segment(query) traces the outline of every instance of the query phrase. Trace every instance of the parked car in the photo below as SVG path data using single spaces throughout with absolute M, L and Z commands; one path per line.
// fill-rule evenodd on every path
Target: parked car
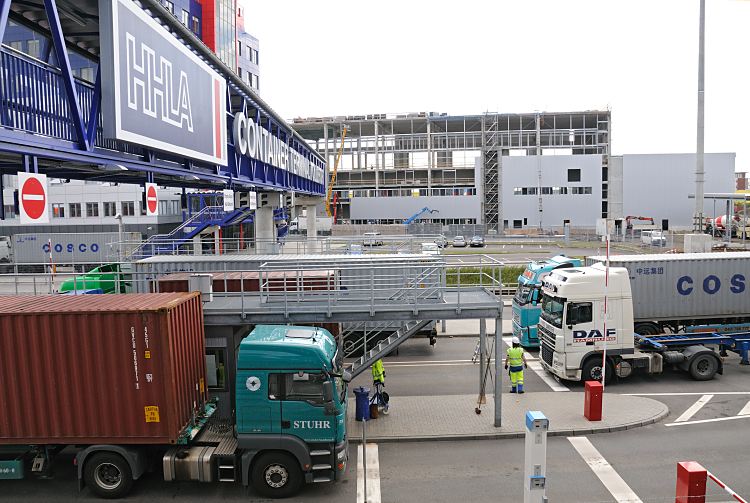
M 666 236 L 664 235 L 663 231 L 657 230 L 651 231 L 642 231 L 641 236 L 642 245 L 643 244 L 651 246 L 666 246 L 667 242 Z
M 448 245 L 448 241 L 446 237 L 445 236 L 441 234 L 434 241 L 434 242 L 439 248 L 443 248 L 447 246 Z
M 382 246 L 384 243 L 380 232 L 367 232 L 363 234 L 364 239 L 363 240 L 363 246 Z
M 481 236 L 476 235 L 472 237 L 469 243 L 471 247 L 484 247 L 485 245 L 484 238 Z
M 455 236 L 453 240 L 452 245 L 454 247 L 465 247 L 467 246 L 467 242 L 463 236 Z

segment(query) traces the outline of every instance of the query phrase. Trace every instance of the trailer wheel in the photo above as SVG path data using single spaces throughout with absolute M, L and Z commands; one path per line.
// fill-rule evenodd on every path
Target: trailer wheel
M 589 358 L 584 365 L 582 371 L 582 381 L 602 381 L 602 360 L 601 356 Z M 611 382 L 613 374 L 613 370 L 611 362 L 607 361 L 606 368 L 605 384 L 609 384 Z
M 253 485 L 257 492 L 264 496 L 272 498 L 284 498 L 292 496 L 298 492 L 302 484 L 302 472 L 298 462 L 293 456 L 282 452 L 269 452 L 261 455 L 253 465 L 252 472 L 252 479 Z
M 124 458 L 118 454 L 110 452 L 99 452 L 92 455 L 86 463 L 84 471 L 84 478 L 86 485 L 90 487 L 92 491 L 100 497 L 110 499 L 115 499 L 125 497 L 130 491 L 133 484 L 132 472 L 130 466 Z
M 715 356 L 710 353 L 700 353 L 694 357 L 690 364 L 689 371 L 693 379 L 699 381 L 705 381 L 713 379 L 718 370 L 718 362 Z
M 658 326 L 654 323 L 640 323 L 635 325 L 634 330 L 637 334 L 645 336 L 658 335 L 661 331 Z

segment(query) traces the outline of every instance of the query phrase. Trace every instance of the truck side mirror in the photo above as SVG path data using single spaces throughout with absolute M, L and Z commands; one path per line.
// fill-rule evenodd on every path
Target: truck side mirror
M 332 381 L 325 381 L 322 388 L 324 401 L 326 403 L 333 402 L 333 396 L 334 398 L 333 389 L 333 385 Z

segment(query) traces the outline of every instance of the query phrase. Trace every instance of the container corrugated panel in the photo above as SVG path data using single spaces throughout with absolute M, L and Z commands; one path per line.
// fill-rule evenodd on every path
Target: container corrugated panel
M 418 266 L 435 266 L 444 262 L 441 257 L 417 254 L 330 255 L 252 255 L 239 254 L 233 255 L 187 256 L 159 256 L 141 260 L 133 263 L 134 282 L 136 292 L 148 292 L 152 290 L 150 283 L 164 275 L 185 272 L 209 272 L 258 271 L 264 265 L 275 270 L 319 269 L 334 266 L 340 271 L 352 269 L 355 275 L 369 275 L 368 265 L 374 265 L 373 270 L 378 269 L 381 276 L 386 274 L 382 267 L 392 264 L 402 272 L 406 264 Z
M 212 273 L 213 292 L 260 292 L 260 278 L 262 277 L 264 284 L 264 291 L 296 291 L 327 290 L 335 287 L 335 272 L 331 270 L 312 270 L 310 271 L 294 271 L 286 273 L 280 271 L 266 272 L 238 272 Z M 158 280 L 159 292 L 186 292 L 189 288 L 189 278 L 192 273 L 176 273 L 163 276 Z
M 203 408 L 206 402 L 204 331 L 200 296 L 196 293 L 64 296 L 0 296 L 0 444 L 173 444 L 190 421 L 194 411 Z
M 729 317 L 750 317 L 750 252 L 722 252 L 715 253 L 660 254 L 642 255 L 620 255 L 610 256 L 610 265 L 614 267 L 624 267 L 628 269 L 633 297 L 634 319 L 640 320 L 703 319 Z M 595 256 L 586 258 L 586 264 L 604 263 L 607 257 Z
M 118 257 L 118 243 L 120 239 L 118 232 L 91 233 L 49 233 L 17 234 L 13 235 L 13 256 L 16 263 L 32 264 L 36 263 L 41 264 L 49 263 L 50 255 L 55 263 L 60 264 L 74 263 L 78 264 L 87 263 L 104 263 L 110 261 L 116 261 Z M 125 232 L 122 237 L 125 242 L 136 243 L 141 242 L 141 234 L 137 232 Z M 50 241 L 52 253 L 48 252 Z

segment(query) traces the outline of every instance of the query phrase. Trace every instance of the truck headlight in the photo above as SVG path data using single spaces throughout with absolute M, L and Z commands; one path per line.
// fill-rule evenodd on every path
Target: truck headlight
M 337 461 L 341 461 L 345 459 L 346 455 L 346 451 L 347 450 L 343 449 L 342 450 L 338 452 L 336 457 L 337 459 Z

